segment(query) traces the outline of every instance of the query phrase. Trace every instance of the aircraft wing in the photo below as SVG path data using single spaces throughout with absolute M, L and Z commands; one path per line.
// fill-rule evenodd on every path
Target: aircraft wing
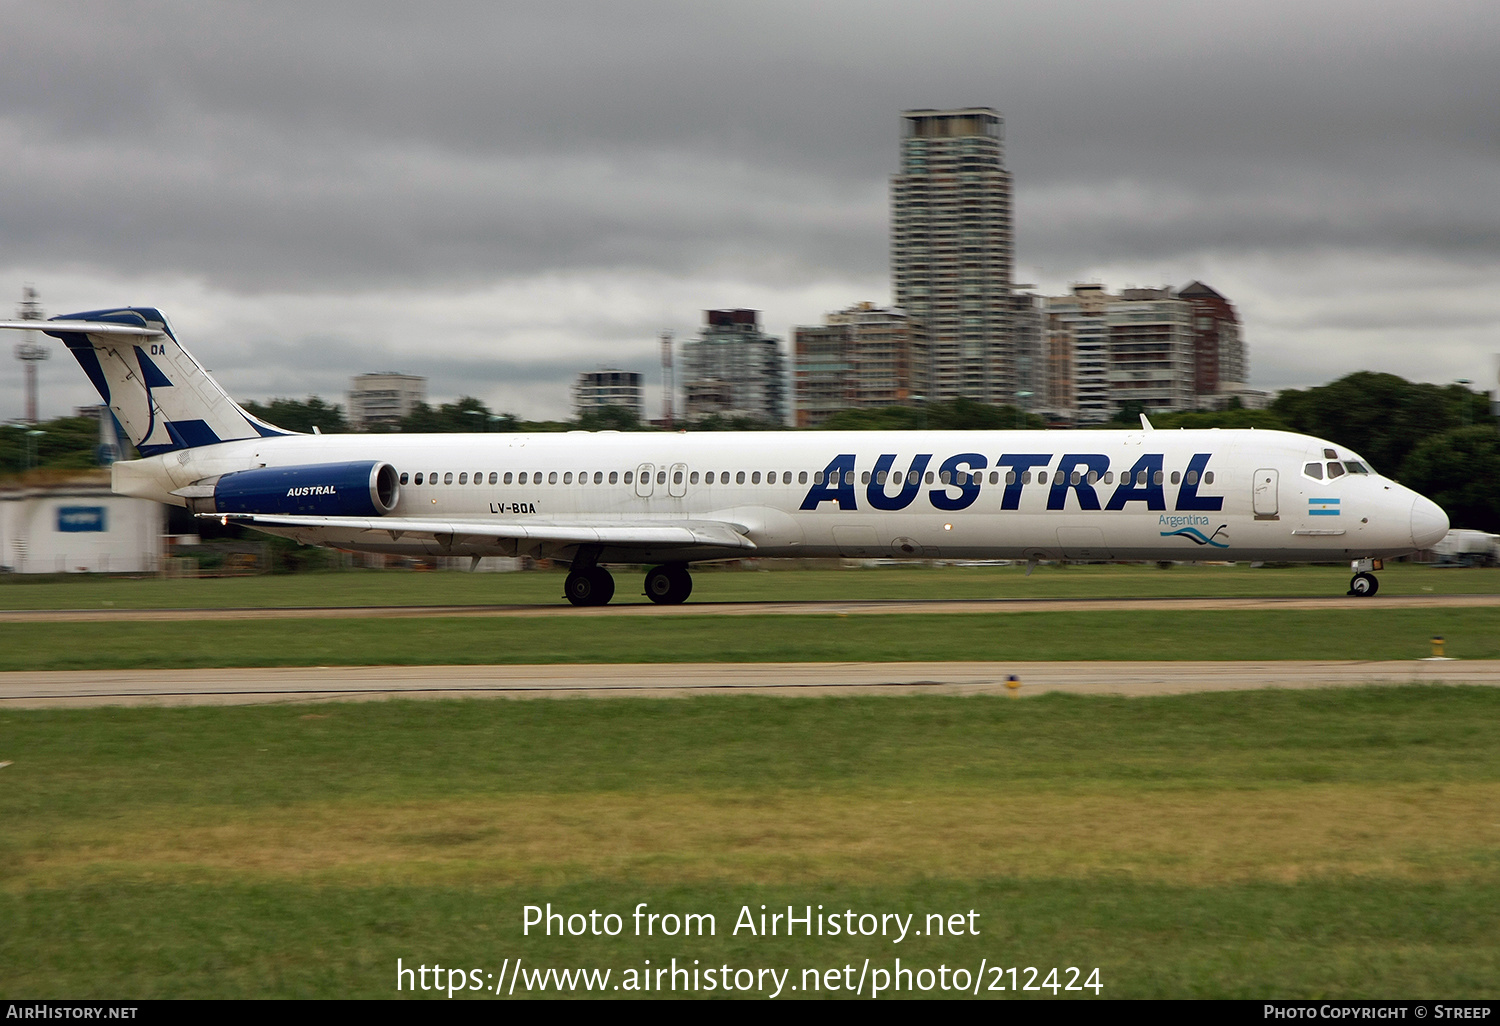
M 233 513 L 227 514 L 197 514 L 206 518 L 237 522 L 253 527 L 305 529 L 327 543 L 338 544 L 337 539 L 360 535 L 388 534 L 394 542 L 408 535 L 432 538 L 447 548 L 470 540 L 497 539 L 550 547 L 597 545 L 624 547 L 703 547 L 753 550 L 757 547 L 740 526 L 721 521 L 689 520 L 549 520 L 531 517 L 524 520 L 482 519 L 436 519 L 401 517 L 333 517 Z

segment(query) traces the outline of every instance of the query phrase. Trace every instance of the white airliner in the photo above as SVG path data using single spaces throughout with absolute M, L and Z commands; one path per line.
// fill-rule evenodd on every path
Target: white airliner
M 1446 534 L 1449 519 L 1438 505 L 1374 471 L 1356 452 L 1315 438 L 1280 431 L 1194 430 L 1120 430 L 693 433 L 435 434 L 297 434 L 270 425 L 243 411 L 179 343 L 163 315 L 153 308 L 121 308 L 37 321 L 0 322 L 0 327 L 41 331 L 66 343 L 142 455 L 113 465 L 113 488 L 314 545 L 417 556 L 533 555 L 569 563 L 564 596 L 575 605 L 603 605 L 615 592 L 606 564 L 649 564 L 644 593 L 656 603 L 681 603 L 691 592 L 690 563 L 752 556 L 998 559 L 1351 561 L 1351 595 L 1375 595 L 1381 560 L 1430 547 Z

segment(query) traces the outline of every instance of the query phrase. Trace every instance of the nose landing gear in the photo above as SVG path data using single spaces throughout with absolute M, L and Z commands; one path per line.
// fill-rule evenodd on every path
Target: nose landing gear
M 1373 596 L 1378 592 L 1379 584 L 1378 580 L 1371 571 L 1383 569 L 1383 561 L 1375 559 L 1363 559 L 1352 561 L 1351 567 L 1355 572 L 1351 580 L 1348 596 L 1369 597 Z

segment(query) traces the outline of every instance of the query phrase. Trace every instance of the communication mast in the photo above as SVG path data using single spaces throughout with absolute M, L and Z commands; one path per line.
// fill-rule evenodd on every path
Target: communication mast
M 50 358 L 50 348 L 35 341 L 35 334 L 27 331 L 22 342 L 16 345 L 14 352 L 17 359 L 23 362 L 25 370 L 26 398 L 25 423 L 34 426 L 38 421 L 37 380 L 36 363 Z M 23 287 L 23 298 L 17 309 L 17 319 L 41 321 L 43 317 L 38 294 L 34 287 L 27 285 Z
M 663 378 L 663 421 L 668 428 L 675 427 L 673 401 L 675 389 L 675 382 L 673 348 L 673 332 L 664 330 L 660 335 Z

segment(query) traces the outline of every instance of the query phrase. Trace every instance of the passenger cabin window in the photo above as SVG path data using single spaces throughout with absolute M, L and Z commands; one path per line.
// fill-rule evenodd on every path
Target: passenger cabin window
M 563 476 L 563 484 L 572 484 L 573 480 L 573 472 L 565 472 Z
M 594 472 L 593 480 L 596 485 L 603 483 L 603 472 L 598 472 Z
M 752 473 L 751 478 L 751 484 L 759 484 L 761 480 L 761 473 L 757 471 Z
M 1171 472 L 1170 480 L 1171 484 L 1176 485 L 1180 483 L 1180 472 L 1176 471 Z
M 462 485 L 468 483 L 468 476 L 469 476 L 467 472 L 463 472 L 459 474 L 459 479 L 458 483 Z
M 399 482 L 402 485 L 406 485 L 408 482 L 408 473 L 404 472 L 400 475 Z
M 736 473 L 736 483 L 740 484 L 744 484 L 746 479 L 746 473 L 743 471 L 741 471 Z
M 1304 470 L 1304 474 L 1316 480 L 1323 480 L 1323 468 L 1321 463 L 1312 462 L 1305 465 Z
M 558 481 L 558 472 L 554 471 L 548 474 L 548 483 L 555 485 Z
M 682 471 L 678 470 L 673 472 L 673 483 L 679 485 L 683 483 L 683 475 Z
M 695 471 L 690 473 L 689 479 L 689 483 L 695 485 L 699 483 L 699 472 Z
M 623 483 L 628 484 L 633 484 L 633 472 L 631 471 L 624 472 Z
M 657 472 L 657 484 L 666 484 L 666 470 L 661 470 Z
M 511 484 L 513 480 L 512 472 L 505 472 L 503 476 L 503 483 L 507 485 Z
M 452 472 L 445 472 L 443 483 L 446 485 L 451 485 L 453 482 L 453 478 L 454 476 Z
M 868 484 L 870 479 L 870 471 L 864 471 L 861 476 L 861 483 Z
M 424 475 L 420 472 L 415 475 L 414 482 L 417 486 L 423 484 Z
M 1329 479 L 1337 478 L 1344 475 L 1345 471 L 1342 465 L 1337 462 L 1328 462 L 1327 469 Z
M 799 474 L 798 480 L 800 484 L 808 484 L 808 472 L 802 470 Z
M 618 472 L 610 471 L 608 477 L 608 484 L 614 484 L 618 483 Z
M 815 471 L 812 476 L 812 483 L 816 485 L 824 485 L 825 475 L 823 471 Z
M 1214 482 L 1215 476 L 1213 471 L 1209 471 L 1204 474 L 1204 484 L 1212 485 Z

